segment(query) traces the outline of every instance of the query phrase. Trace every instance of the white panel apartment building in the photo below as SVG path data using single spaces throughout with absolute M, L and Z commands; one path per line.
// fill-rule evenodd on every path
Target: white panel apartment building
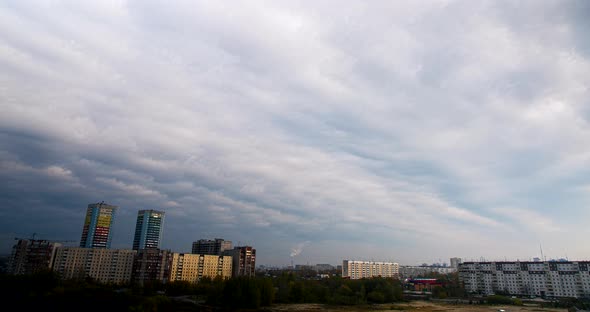
M 93 248 L 67 247 L 57 248 L 53 264 L 53 270 L 59 274 L 62 279 L 82 279 L 88 277 L 93 278 L 103 283 L 123 284 L 131 281 L 134 258 L 136 253 L 136 250 Z
M 467 292 L 478 293 L 487 295 L 502 292 L 512 295 L 550 297 L 590 297 L 590 261 L 551 261 L 547 262 L 466 262 L 459 265 L 459 276 Z
M 342 277 L 347 278 L 354 279 L 358 279 L 374 277 L 398 277 L 399 273 L 399 263 L 381 262 L 365 261 L 347 260 L 343 260 L 342 273 Z

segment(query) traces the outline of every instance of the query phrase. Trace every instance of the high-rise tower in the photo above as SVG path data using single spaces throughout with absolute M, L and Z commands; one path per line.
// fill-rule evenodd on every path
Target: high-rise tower
M 138 213 L 133 244 L 133 250 L 146 249 L 159 249 L 160 247 L 164 217 L 165 213 L 160 211 L 152 210 L 140 210 Z
M 110 248 L 112 236 L 112 226 L 117 206 L 109 205 L 102 202 L 101 203 L 89 204 L 88 207 L 84 223 L 82 235 L 80 243 L 80 247 L 91 248 Z

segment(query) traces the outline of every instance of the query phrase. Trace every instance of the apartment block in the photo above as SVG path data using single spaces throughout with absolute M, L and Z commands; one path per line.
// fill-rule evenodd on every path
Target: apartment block
M 149 249 L 140 249 L 137 253 L 133 265 L 132 282 L 142 285 L 151 282 L 159 282 L 164 283 L 170 280 L 170 276 L 173 253 L 169 250 Z
M 218 276 L 227 279 L 231 277 L 232 273 L 232 257 L 228 256 L 206 255 L 177 253 L 173 253 L 169 281 L 186 281 L 195 283 L 199 281 L 204 277 L 214 278 Z
M 257 250 L 250 246 L 240 246 L 233 249 L 225 251 L 223 255 L 231 256 L 233 264 L 232 265 L 232 276 L 234 277 L 243 276 L 254 277 L 255 275 L 256 251 Z
M 590 297 L 590 261 L 553 261 L 523 262 L 517 261 L 515 262 L 466 262 L 459 264 L 459 277 L 467 292 L 489 295 L 497 293 L 506 293 L 512 295 L 549 298 L 568 297 L 576 298 L 583 297 Z
M 399 278 L 415 278 L 421 276 L 427 275 L 433 273 L 447 274 L 456 272 L 457 268 L 448 267 L 432 266 L 407 266 L 403 265 L 399 267 Z
M 343 260 L 342 271 L 342 278 L 358 279 L 376 277 L 399 277 L 399 263 L 385 262 L 362 261 L 352 260 Z
M 232 242 L 220 238 L 216 238 L 213 240 L 205 239 L 201 239 L 192 243 L 192 254 L 217 255 L 223 255 L 224 251 L 232 249 Z
M 53 264 L 53 270 L 59 274 L 64 279 L 82 279 L 90 277 L 100 282 L 105 283 L 121 284 L 130 282 L 132 277 L 134 258 L 137 251 L 122 249 L 88 248 L 72 247 L 61 247 L 57 248 Z
M 32 274 L 41 271 L 50 269 L 53 262 L 56 250 L 61 244 L 46 240 L 26 239 L 19 239 L 12 249 L 11 257 L 8 260 L 7 272 L 10 274 L 17 275 Z

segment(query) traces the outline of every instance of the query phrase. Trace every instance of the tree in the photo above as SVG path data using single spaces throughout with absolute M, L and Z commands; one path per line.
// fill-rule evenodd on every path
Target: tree
M 275 295 L 275 289 L 273 286 L 272 282 L 273 281 L 268 278 L 261 278 L 263 279 L 258 279 L 258 286 L 260 293 L 261 303 L 260 301 L 261 306 L 269 306 L 273 303 Z
M 435 286 L 432 290 L 432 296 L 437 298 L 439 299 L 443 299 L 447 298 L 447 294 L 445 289 L 443 287 L 439 286 Z

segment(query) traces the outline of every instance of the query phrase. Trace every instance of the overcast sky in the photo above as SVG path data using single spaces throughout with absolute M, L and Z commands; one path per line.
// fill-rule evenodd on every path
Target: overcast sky
M 539 256 L 589 260 L 590 210 L 590 1 L 144 1 L 1 1 L 0 5 L 0 253 L 9 253 L 15 237 L 79 241 L 87 204 L 103 201 L 118 206 L 112 248 L 131 248 L 138 209 L 158 209 L 166 212 L 162 248 L 189 253 L 193 240 L 220 238 L 257 248 L 257 264 L 275 265 L 329 263 L 341 264 L 343 259 L 394 261 L 404 265 L 443 262 L 455 256 L 468 260 L 528 260 Z

